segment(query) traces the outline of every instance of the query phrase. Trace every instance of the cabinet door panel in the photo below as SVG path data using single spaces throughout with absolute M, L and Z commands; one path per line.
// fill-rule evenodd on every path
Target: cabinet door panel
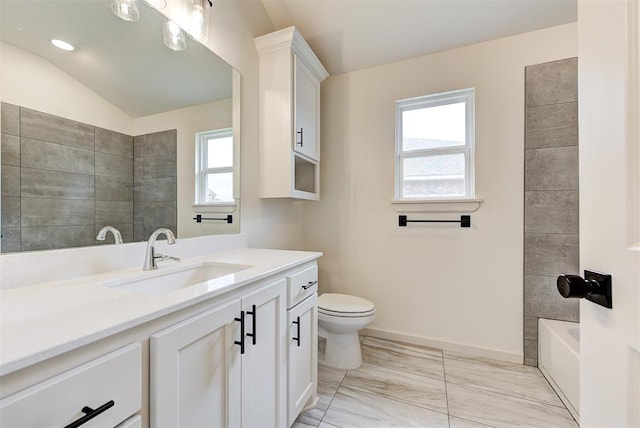
M 288 316 L 289 333 L 288 358 L 288 418 L 289 426 L 293 423 L 301 411 L 316 393 L 317 385 L 317 294 L 314 294 L 290 310 Z
M 255 322 L 256 328 L 254 332 L 252 315 L 245 315 L 245 326 L 246 332 L 255 334 L 256 344 L 253 345 L 252 337 L 245 337 L 245 343 L 246 349 L 242 359 L 242 427 L 283 427 L 286 421 L 286 284 L 286 279 L 281 279 L 242 298 L 242 309 L 253 312 L 255 304 Z
M 156 334 L 151 337 L 151 380 L 150 405 L 151 425 L 159 427 L 169 426 L 190 427 L 214 426 L 223 427 L 240 425 L 240 385 L 241 381 L 240 350 L 234 343 L 239 333 L 238 323 L 234 323 L 234 318 L 239 316 L 241 307 L 239 299 L 198 315 Z
M 295 133 L 294 150 L 307 156 L 315 160 L 319 160 L 318 128 L 319 116 L 319 83 L 305 64 L 294 54 L 295 72 L 294 76 L 295 88 L 294 100 L 295 104 Z

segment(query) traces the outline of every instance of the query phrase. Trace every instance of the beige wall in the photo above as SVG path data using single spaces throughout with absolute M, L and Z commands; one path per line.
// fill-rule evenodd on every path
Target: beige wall
M 522 362 L 523 286 L 524 111 L 524 66 L 577 56 L 576 23 L 556 27 L 331 77 L 322 86 L 322 133 L 321 202 L 304 203 L 305 249 L 325 252 L 320 261 L 321 291 L 350 293 L 370 299 L 377 305 L 377 315 L 371 328 L 418 342 L 469 351 Z M 472 229 L 437 225 L 414 225 L 399 229 L 397 214 L 390 204 L 394 197 L 394 165 L 395 100 L 469 87 L 476 88 L 476 194 L 484 201 L 480 209 L 472 215 Z M 414 214 L 423 218 L 434 217 L 428 214 Z

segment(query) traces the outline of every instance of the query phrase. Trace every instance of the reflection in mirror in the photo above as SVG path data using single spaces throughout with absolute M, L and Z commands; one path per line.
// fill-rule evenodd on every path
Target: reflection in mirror
M 95 239 L 102 227 L 113 226 L 120 232 L 124 242 L 144 240 L 158 227 L 170 227 L 179 238 L 210 234 L 239 232 L 238 140 L 237 135 L 238 99 L 239 74 L 204 46 L 187 37 L 187 49 L 177 52 L 165 47 L 162 26 L 167 19 L 158 11 L 141 2 L 138 22 L 125 22 L 114 15 L 102 0 L 79 1 L 73 0 L 1 0 L 0 5 L 1 53 L 0 69 L 2 197 L 0 201 L 1 253 L 115 243 L 111 233 L 103 241 Z M 196 206 L 196 135 L 230 129 L 233 137 L 233 194 L 222 203 L 215 201 Z M 194 216 L 212 211 L 233 215 L 233 223 L 221 222 L 195 223 Z M 73 51 L 65 51 L 52 46 L 51 39 L 63 40 L 75 46 Z

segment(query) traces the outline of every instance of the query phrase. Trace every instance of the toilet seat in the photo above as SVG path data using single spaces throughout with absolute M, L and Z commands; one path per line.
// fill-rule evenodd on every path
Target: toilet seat
M 367 317 L 375 314 L 375 305 L 371 302 L 365 299 L 358 297 L 349 295 L 333 293 L 324 293 L 318 297 L 318 313 L 330 316 L 351 318 L 352 317 Z

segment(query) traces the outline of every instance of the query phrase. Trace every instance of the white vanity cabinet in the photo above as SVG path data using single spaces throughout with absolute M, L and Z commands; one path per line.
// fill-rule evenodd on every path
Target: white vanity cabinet
M 260 58 L 260 128 L 261 150 L 261 198 L 291 198 L 319 200 L 320 138 L 320 83 L 328 77 L 328 73 L 295 27 L 290 27 L 279 31 L 256 38 L 255 42 Z
M 317 295 L 318 279 L 317 266 L 314 264 L 292 274 L 287 277 L 288 293 L 288 308 L 287 315 L 289 328 L 288 355 L 288 388 L 288 426 L 292 425 L 297 417 L 303 409 L 316 400 L 317 394 Z
M 257 427 L 261 426 L 280 427 L 285 425 L 286 413 L 286 281 L 281 278 L 230 302 L 223 304 L 152 335 L 150 344 L 151 366 L 150 414 L 152 427 L 176 426 L 184 427 L 227 426 Z
M 141 409 L 141 378 L 142 374 L 141 363 L 141 344 L 134 343 L 46 380 L 0 400 L 0 427 L 42 427 L 47 426 L 70 427 L 80 426 L 87 427 L 113 427 L 121 423 Z

